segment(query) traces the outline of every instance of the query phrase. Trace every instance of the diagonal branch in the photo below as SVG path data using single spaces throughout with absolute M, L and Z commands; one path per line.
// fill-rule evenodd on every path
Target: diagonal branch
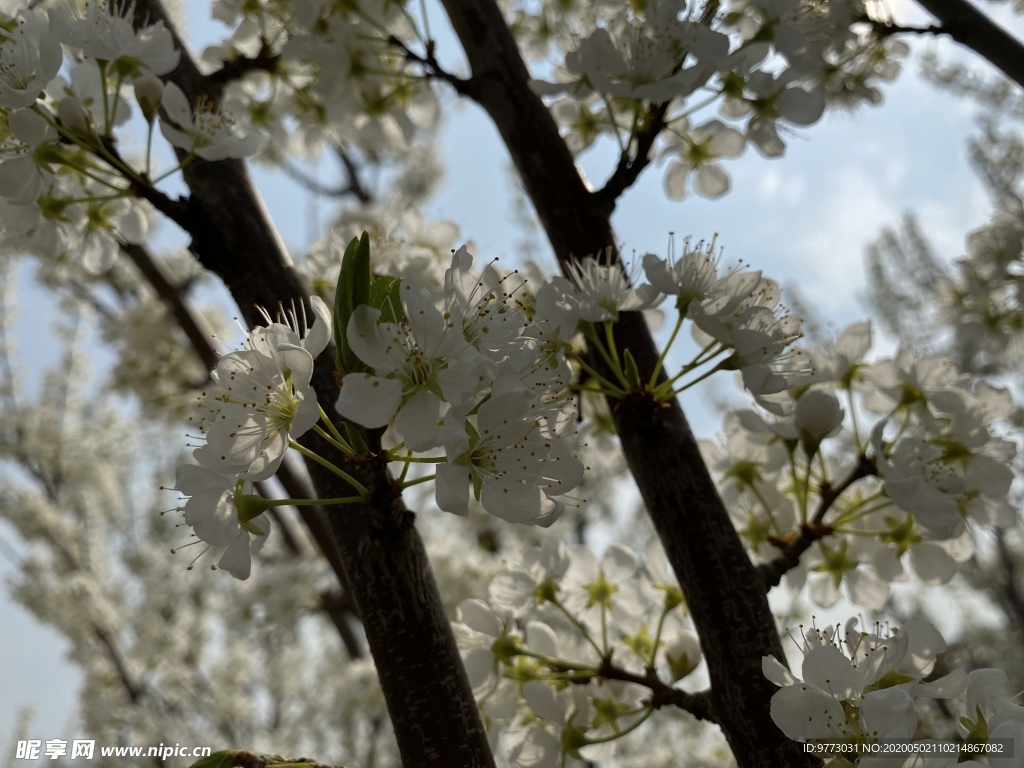
M 666 125 L 665 116 L 669 106 L 669 101 L 656 104 L 649 104 L 644 126 L 637 134 L 635 154 L 631 155 L 627 153 L 623 154 L 615 170 L 603 188 L 594 193 L 595 199 L 599 206 L 612 210 L 618 197 L 635 182 L 644 169 L 649 165 L 654 143 Z
M 741 768 L 767 768 L 808 766 L 818 764 L 778 730 L 770 717 L 770 700 L 777 688 L 762 675 L 761 658 L 768 654 L 784 660 L 782 644 L 757 571 L 752 564 L 720 498 L 678 402 L 660 403 L 641 391 L 612 404 L 613 416 L 627 461 L 684 592 L 704 648 L 712 684 L 709 699 L 709 716 L 720 724 Z M 588 191 L 548 109 L 529 86 L 530 75 L 495 0 L 441 0 L 472 68 L 474 84 L 486 78 L 487 87 L 473 88 L 471 95 L 488 113 L 503 138 L 563 269 L 573 260 L 615 247 L 608 205 Z M 650 380 L 659 356 L 649 330 L 640 313 L 623 313 L 615 327 L 615 342 L 620 349 L 629 349 L 639 367 L 641 380 Z
M 210 340 L 212 336 L 207 329 L 203 329 L 185 302 L 181 290 L 170 282 L 145 246 L 122 242 L 121 250 L 129 258 L 152 288 L 162 300 L 188 339 L 196 353 L 208 370 L 214 369 L 219 358 Z
M 368 190 L 361 177 L 360 170 L 355 161 L 347 149 L 339 143 L 334 142 L 332 148 L 344 168 L 346 177 L 345 182 L 331 186 L 326 185 L 311 176 L 296 164 L 284 159 L 281 169 L 294 180 L 313 193 L 327 197 L 341 197 L 350 195 L 363 204 L 373 203 L 373 196 Z
M 954 41 L 973 50 L 988 61 L 1024 89 L 1024 45 L 992 21 L 966 0 L 918 0 L 919 5 L 939 20 L 942 24 L 940 31 L 950 35 Z
M 377 668 L 405 766 L 468 766 L 490 768 L 495 765 L 480 716 L 422 541 L 383 460 L 355 462 L 346 459 L 314 433 L 306 433 L 303 444 L 347 470 L 374 493 L 369 503 L 346 505 L 343 511 L 320 515 L 332 535 Z M 242 161 L 207 162 L 196 158 L 183 171 L 190 193 L 185 228 L 193 238 L 190 247 L 202 264 L 225 282 L 246 321 L 253 326 L 262 322 L 257 308 L 308 295 Z M 165 77 L 176 83 L 194 104 L 202 95 L 217 101 L 219 86 L 201 74 L 186 50 L 160 0 L 139 0 L 134 7 L 134 23 L 138 29 L 160 19 L 171 31 L 182 54 L 178 67 Z M 337 398 L 332 348 L 317 357 L 312 380 L 319 402 L 327 409 Z M 350 496 L 350 485 L 313 463 L 309 472 L 318 494 L 324 498 Z

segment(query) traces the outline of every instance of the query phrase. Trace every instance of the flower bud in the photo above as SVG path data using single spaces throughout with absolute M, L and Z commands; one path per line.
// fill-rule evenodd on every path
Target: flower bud
M 74 133 L 88 133 L 90 129 L 89 115 L 79 99 L 73 96 L 67 96 L 59 102 L 57 109 L 58 118 L 65 129 Z
M 839 429 L 844 417 L 844 412 L 834 394 L 820 389 L 813 389 L 803 394 L 797 402 L 794 409 L 794 423 L 800 436 L 800 440 L 808 456 L 813 456 L 817 451 L 821 441 Z
M 164 84 L 160 79 L 148 74 L 135 79 L 134 83 L 136 98 L 148 123 L 152 123 L 160 106 L 164 90 Z
M 692 632 L 684 630 L 665 648 L 665 656 L 669 666 L 673 683 L 687 676 L 695 670 L 702 660 L 702 655 L 697 636 Z

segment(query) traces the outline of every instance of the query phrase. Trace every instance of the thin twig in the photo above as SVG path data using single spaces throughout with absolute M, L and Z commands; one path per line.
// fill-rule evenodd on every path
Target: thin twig
M 857 463 L 847 476 L 837 484 L 823 483 L 819 488 L 820 498 L 814 514 L 808 522 L 800 526 L 798 534 L 785 544 L 780 554 L 769 562 L 759 565 L 758 569 L 764 580 L 766 590 L 779 584 L 783 575 L 798 565 L 802 554 L 815 542 L 835 532 L 832 527 L 824 523 L 824 517 L 836 500 L 859 479 L 878 474 L 875 460 L 862 454 Z
M 404 42 L 392 34 L 388 39 L 388 43 L 402 52 L 407 60 L 418 64 L 429 78 L 440 80 L 449 84 L 462 96 L 472 96 L 474 82 L 473 79 L 462 79 L 444 70 L 436 60 L 433 40 L 428 41 L 426 55 L 419 55 L 406 46 Z
M 208 370 L 215 368 L 219 357 L 211 341 L 212 336 L 209 330 L 202 327 L 185 302 L 181 288 L 173 285 L 167 278 L 148 250 L 143 245 L 121 242 L 121 248 L 164 303 L 190 342 L 194 350 Z
M 649 105 L 644 128 L 636 136 L 636 149 L 633 154 L 623 153 L 616 169 L 603 188 L 594 193 L 594 198 L 601 207 L 611 212 L 618 197 L 633 184 L 645 168 L 649 165 L 654 142 L 666 125 L 664 120 L 670 102 Z
M 568 680 L 574 684 L 586 684 L 592 681 L 613 680 L 631 683 L 647 688 L 652 692 L 647 702 L 656 709 L 666 706 L 673 706 L 688 712 L 699 720 L 716 721 L 711 712 L 710 696 L 708 692 L 691 693 L 671 686 L 662 681 L 653 668 L 646 667 L 644 674 L 633 673 L 615 665 L 609 657 L 602 660 L 596 674 L 573 674 Z M 558 665 L 551 665 L 558 671 Z
M 209 80 L 222 86 L 242 78 L 248 73 L 257 71 L 275 73 L 281 60 L 280 55 L 272 53 L 271 49 L 266 40 L 262 40 L 260 49 L 254 57 L 240 56 L 224 63 L 221 69 L 207 75 Z

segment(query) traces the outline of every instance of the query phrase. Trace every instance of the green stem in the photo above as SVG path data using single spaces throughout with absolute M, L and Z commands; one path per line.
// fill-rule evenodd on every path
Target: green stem
M 111 121 L 109 114 L 110 105 L 107 91 L 106 74 L 106 62 L 101 60 L 96 61 L 100 74 L 100 85 L 102 93 L 103 109 L 103 118 L 104 122 L 103 131 L 103 136 L 109 136 L 112 128 Z
M 336 433 L 333 429 L 334 434 L 330 434 L 318 424 L 314 424 L 312 429 L 326 441 L 344 454 L 347 458 L 355 458 L 357 455 L 350 445 L 339 435 L 335 437 Z
M 155 120 L 148 122 L 145 161 L 145 177 L 148 179 L 150 175 L 152 166 L 152 142 L 155 124 Z
M 760 489 L 754 483 L 747 486 L 752 493 L 761 505 L 771 522 L 774 529 L 778 532 L 778 524 L 775 516 L 773 513 L 773 507 L 768 503 Z M 806 519 L 801 521 L 805 523 Z
M 300 499 L 264 500 L 268 507 L 291 506 L 313 506 L 349 504 L 364 502 L 366 497 L 358 496 L 353 497 L 332 498 L 324 499 Z
M 635 730 L 647 720 L 654 712 L 654 708 L 647 708 L 644 714 L 628 727 L 613 734 L 605 737 L 594 739 L 587 738 L 587 744 L 595 744 L 606 743 L 617 740 L 625 736 Z
M 681 119 L 689 117 L 704 108 L 713 104 L 715 100 L 722 96 L 722 91 L 705 86 L 701 90 L 706 90 L 711 92 L 709 96 L 704 100 L 695 104 L 690 108 L 685 110 L 670 121 L 675 122 Z
M 538 660 L 546 666 L 552 667 L 561 672 L 578 672 L 589 673 L 596 676 L 600 671 L 592 665 L 589 665 L 571 662 L 522 649 L 518 653 L 518 655 Z
M 603 343 L 598 340 L 597 334 L 592 323 L 583 323 L 582 327 L 584 335 L 588 342 L 588 348 L 596 349 L 608 367 L 616 371 L 621 381 L 621 374 L 610 356 Z M 598 377 L 603 381 L 606 380 L 602 377 Z
M 342 444 L 348 445 L 348 443 L 320 405 L 318 403 L 318 407 L 320 418 L 327 426 L 331 433 L 338 442 Z
M 400 482 L 399 487 L 403 490 L 410 487 L 436 479 L 436 474 L 433 474 L 405 482 Z
M 854 512 L 847 510 L 842 513 L 837 519 L 829 525 L 838 532 L 849 534 L 859 534 L 860 531 L 846 529 L 845 526 L 872 515 L 893 505 L 891 501 L 882 494 L 879 495 L 886 500 L 884 502 L 873 506 L 868 506 L 866 501 Z M 873 498 L 872 501 L 877 500 Z
M 792 480 L 792 491 L 799 497 L 799 479 L 800 475 L 795 456 L 795 451 L 789 450 L 788 455 L 789 470 Z M 806 498 L 800 500 L 800 521 L 801 525 L 806 525 L 808 521 L 808 511 Z M 771 518 L 772 512 L 766 503 L 765 506 L 766 510 Z
M 716 340 L 713 340 L 700 351 L 687 367 L 689 371 L 711 360 L 723 352 L 727 351 L 727 347 Z
M 602 389 L 602 394 L 608 394 L 615 397 L 622 398 L 625 394 L 625 390 L 610 382 L 584 360 L 578 356 L 573 358 L 590 376 L 598 381 Z
M 624 389 L 629 390 L 629 384 L 625 377 L 618 354 L 614 338 L 613 327 L 613 322 L 605 320 L 603 324 L 605 331 L 605 338 L 613 363 L 613 369 Z
M 673 344 L 684 322 L 685 318 L 683 314 L 679 313 L 675 326 L 667 343 L 663 349 L 657 360 L 648 384 L 649 388 L 653 389 L 657 383 L 657 379 L 662 369 L 669 350 Z
M 398 461 L 408 463 L 417 463 L 440 464 L 447 462 L 448 460 L 447 456 L 441 457 L 425 457 L 403 456 L 395 456 L 389 451 L 387 454 L 387 461 Z
M 656 663 L 656 658 L 664 623 L 670 610 L 669 608 L 663 607 L 659 620 L 655 636 L 650 660 L 647 665 L 653 668 Z
M 623 141 L 620 127 L 615 119 L 613 106 L 607 94 L 602 94 L 602 99 L 608 112 L 608 118 L 614 130 L 615 136 L 620 149 L 620 155 L 627 155 L 628 149 Z M 634 122 L 635 120 L 635 109 L 634 111 Z
M 589 644 L 593 647 L 599 658 L 604 658 L 604 654 L 601 649 L 594 640 L 585 626 L 569 612 L 561 602 L 556 599 L 550 600 L 566 617 L 580 633 Z
M 405 463 L 402 468 L 399 476 L 397 480 L 399 487 L 403 487 L 405 481 L 411 466 L 411 463 Z
M 347 443 L 341 443 L 336 440 L 330 434 L 317 424 L 313 424 L 313 430 L 323 438 L 323 439 L 336 448 L 349 458 L 355 458 L 356 454 Z
M 848 407 L 851 419 L 856 449 L 858 454 L 863 453 L 866 446 L 862 445 L 861 440 L 858 422 L 854 405 L 853 394 L 852 389 L 847 389 L 847 395 Z
M 727 347 L 718 344 L 718 342 L 712 342 L 707 346 L 692 360 L 683 366 L 675 375 L 658 385 L 657 390 L 662 391 L 669 390 L 678 381 L 684 376 L 702 365 L 706 364 L 716 357 L 727 351 Z
M 607 625 L 607 610 L 603 602 L 601 606 L 602 643 L 604 650 L 603 658 L 608 652 Z
M 683 392 L 723 369 L 722 363 L 720 363 L 695 379 L 680 387 L 674 390 L 666 397 L 663 399 L 666 401 L 676 397 Z
M 801 517 L 806 522 L 809 503 L 810 489 L 810 482 L 812 470 L 811 462 L 807 463 L 802 483 L 802 489 L 800 494 L 801 512 Z
M 322 457 L 291 439 L 289 439 L 289 446 L 308 458 L 320 464 L 346 481 L 356 490 L 365 497 L 369 495 L 369 491 L 353 477 Z
M 116 84 L 113 90 L 113 101 L 111 107 L 111 116 L 110 123 L 112 129 L 116 120 L 116 116 L 118 101 L 120 97 L 120 93 L 124 83 L 124 74 L 119 71 Z
M 184 169 L 195 160 L 199 157 L 193 152 L 185 157 L 178 165 L 157 177 L 152 183 L 154 185 Z

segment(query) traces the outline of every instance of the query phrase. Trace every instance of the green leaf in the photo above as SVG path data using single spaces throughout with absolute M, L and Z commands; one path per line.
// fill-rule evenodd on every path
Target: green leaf
M 637 391 L 641 389 L 640 377 L 637 365 L 634 358 L 629 349 L 624 349 L 624 371 L 626 382 L 631 391 Z
M 346 331 L 350 318 L 358 306 L 370 303 L 370 253 L 368 233 L 364 231 L 359 239 L 353 239 L 349 244 L 343 256 L 341 269 L 336 291 L 333 320 L 334 324 L 334 339 L 337 351 L 336 366 L 339 373 L 343 376 L 349 373 L 367 371 L 366 367 L 355 355 L 348 343 L 346 336 Z
M 401 282 L 399 278 L 387 275 L 383 275 L 373 279 L 370 285 L 368 305 L 381 311 L 380 321 L 390 323 L 401 323 L 404 318 L 404 310 L 401 303 L 400 292 Z
M 192 764 L 191 768 L 231 768 L 236 765 L 235 758 L 238 753 L 238 750 L 225 750 L 216 752 L 203 758 Z
M 359 427 L 350 422 L 345 422 L 346 431 L 348 435 L 350 443 L 358 455 L 364 457 L 368 457 L 371 452 L 367 443 Z

